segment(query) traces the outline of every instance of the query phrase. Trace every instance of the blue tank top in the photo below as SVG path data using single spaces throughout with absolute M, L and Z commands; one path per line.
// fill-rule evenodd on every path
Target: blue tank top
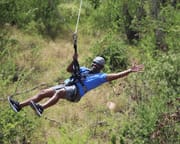
M 81 97 L 87 92 L 101 85 L 106 82 L 107 82 L 107 74 L 103 73 L 91 74 L 89 72 L 90 70 L 88 68 L 84 67 L 80 67 L 81 79 L 82 83 L 83 81 L 84 86 L 83 86 L 82 85 L 78 80 L 76 83 L 76 84 L 78 88 L 79 94 Z M 65 79 L 65 83 L 69 80 L 68 78 L 66 81 Z M 86 90 L 84 90 L 84 88 L 85 86 Z

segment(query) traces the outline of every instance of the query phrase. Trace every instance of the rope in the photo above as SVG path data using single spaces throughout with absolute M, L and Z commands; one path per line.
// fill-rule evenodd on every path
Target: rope
M 82 0 L 80 2 L 80 3 L 78 16 L 76 26 L 74 34 L 75 33 L 76 35 L 78 28 L 78 26 L 80 18 L 81 11 L 82 5 Z
M 42 83 L 38 85 L 26 90 L 19 92 L 17 92 L 17 89 L 14 94 L 11 95 L 11 97 L 18 95 L 24 94 L 32 91 L 38 88 L 43 86 L 47 86 L 47 84 L 46 83 Z
M 62 123 L 54 119 L 52 119 L 46 116 L 42 116 L 44 119 L 49 121 L 53 123 L 56 123 L 60 128 L 62 124 Z

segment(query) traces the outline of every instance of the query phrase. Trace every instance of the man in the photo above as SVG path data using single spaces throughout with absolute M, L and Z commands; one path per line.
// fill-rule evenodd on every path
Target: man
M 68 100 L 72 102 L 77 102 L 89 91 L 97 87 L 106 82 L 118 79 L 119 78 L 124 77 L 133 72 L 138 72 L 142 70 L 144 66 L 142 65 L 135 65 L 128 69 L 122 72 L 114 73 L 110 74 L 102 73 L 101 71 L 104 67 L 105 61 L 103 57 L 102 57 L 97 56 L 93 61 L 90 69 L 89 69 L 85 67 L 80 67 L 80 77 L 77 78 L 73 77 L 66 80 L 65 81 L 63 85 L 59 85 L 43 90 L 38 94 L 20 103 L 16 101 L 15 101 L 10 97 L 8 97 L 8 102 L 9 100 L 10 105 L 15 112 L 19 112 L 20 110 L 26 106 L 30 105 L 35 111 L 38 116 L 41 116 L 44 110 L 45 109 L 57 103 L 59 99 L 64 99 Z M 73 57 L 73 61 L 71 63 L 67 68 L 67 71 L 73 74 L 74 72 L 74 61 L 77 61 L 78 57 L 79 56 L 75 53 Z M 49 98 L 49 100 L 43 104 L 37 104 L 43 99 L 45 98 Z

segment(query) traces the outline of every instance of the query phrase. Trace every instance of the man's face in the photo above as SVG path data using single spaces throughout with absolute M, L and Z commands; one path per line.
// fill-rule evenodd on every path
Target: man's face
M 96 73 L 100 72 L 103 67 L 104 66 L 102 66 L 95 62 L 94 61 L 91 65 L 91 71 L 95 73 Z

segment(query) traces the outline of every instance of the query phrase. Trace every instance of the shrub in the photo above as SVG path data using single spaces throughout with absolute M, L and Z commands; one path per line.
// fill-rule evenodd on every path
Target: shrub
M 95 44 L 92 49 L 93 49 L 93 56 L 101 56 L 105 58 L 106 62 L 106 71 L 120 71 L 126 69 L 128 65 L 128 55 L 127 50 L 124 43 L 119 39 L 116 37 L 111 35 L 111 34 L 107 34 L 109 35 L 106 35 Z
M 9 107 L 5 107 L 1 105 L 0 109 L 1 113 L 0 122 L 0 143 L 4 144 L 11 143 L 15 144 L 18 143 L 25 143 L 31 140 L 32 133 L 36 126 L 36 125 L 35 121 L 34 121 L 28 117 L 27 116 L 25 113 L 21 113 L 17 114 L 10 110 Z

